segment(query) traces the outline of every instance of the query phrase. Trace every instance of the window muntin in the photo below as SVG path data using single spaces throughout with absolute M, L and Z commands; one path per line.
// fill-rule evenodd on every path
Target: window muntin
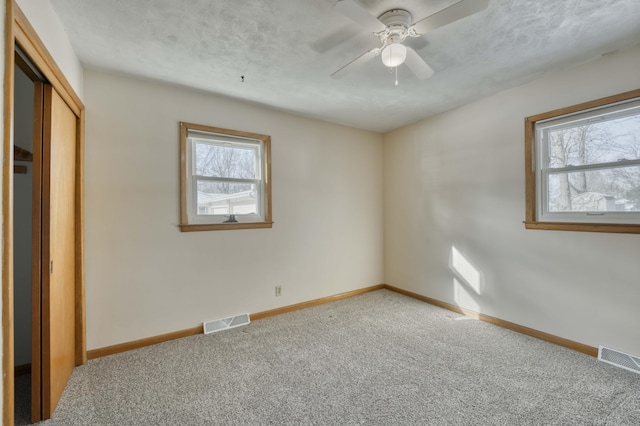
M 270 138 L 267 136 L 185 123 L 181 123 L 182 172 L 181 197 L 181 227 L 183 231 L 188 230 L 230 229 L 260 227 L 271 227 L 270 194 Z
M 598 230 L 588 229 L 578 224 L 640 225 L 640 103 L 639 90 L 586 104 L 552 112 L 528 118 L 526 123 L 531 129 L 528 133 L 527 149 L 532 153 L 533 175 L 527 174 L 527 227 L 541 223 L 564 223 L 569 226 L 562 228 L 554 227 L 550 229 Z M 618 232 L 637 232 L 637 227 L 632 230 L 621 230 Z M 577 227 L 571 228 L 573 222 Z

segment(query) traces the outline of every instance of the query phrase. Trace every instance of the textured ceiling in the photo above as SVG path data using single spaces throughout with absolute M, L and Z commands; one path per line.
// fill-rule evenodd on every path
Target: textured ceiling
M 547 72 L 595 59 L 606 53 L 640 44 L 640 0 L 491 0 L 488 9 L 407 42 L 428 62 L 435 72 L 434 77 L 420 82 L 404 65 L 399 68 L 399 86 L 394 86 L 394 76 L 375 58 L 342 80 L 332 80 L 329 75 L 367 50 L 378 46 L 377 38 L 334 10 L 334 0 L 51 0 L 69 35 L 72 44 L 84 67 L 111 71 L 170 82 L 210 92 L 266 105 L 305 116 L 379 132 L 385 132 L 497 92 L 532 80 Z M 416 21 L 456 2 L 452 0 L 356 0 L 376 17 L 393 7 L 409 10 Z

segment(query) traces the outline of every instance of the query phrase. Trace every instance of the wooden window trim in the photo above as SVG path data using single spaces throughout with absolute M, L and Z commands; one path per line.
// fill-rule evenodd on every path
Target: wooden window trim
M 638 89 L 611 96 L 543 113 L 525 118 L 524 134 L 525 142 L 525 183 L 526 187 L 525 200 L 526 205 L 524 225 L 526 229 L 534 229 L 591 232 L 626 233 L 640 233 L 640 224 L 615 224 L 571 222 L 542 222 L 537 220 L 537 213 L 536 160 L 535 126 L 536 122 L 583 111 L 640 97 L 640 89 Z
M 255 229 L 266 228 L 272 228 L 273 223 L 272 218 L 271 183 L 271 140 L 270 136 L 259 134 L 228 129 L 197 124 L 185 122 L 180 122 L 180 223 L 179 225 L 181 232 L 214 231 L 219 230 Z M 263 143 L 263 148 L 264 152 L 263 156 L 264 184 L 264 221 L 254 222 L 230 223 L 200 224 L 193 224 L 189 223 L 188 214 L 188 202 L 187 195 L 188 181 L 187 158 L 187 142 L 189 130 L 196 130 L 246 138 L 261 140 Z

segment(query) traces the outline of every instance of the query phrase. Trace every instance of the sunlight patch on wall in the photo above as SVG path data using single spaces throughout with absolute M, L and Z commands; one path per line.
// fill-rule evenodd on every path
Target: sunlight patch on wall
M 450 259 L 450 268 L 454 274 L 453 285 L 454 299 L 457 305 L 463 308 L 477 312 L 481 312 L 481 308 L 479 302 L 479 297 L 482 293 L 484 288 L 484 275 L 463 253 L 452 245 Z
M 454 278 L 453 280 L 454 292 L 454 299 L 457 305 L 463 308 L 471 310 L 476 312 L 480 312 L 480 306 L 477 301 L 476 301 L 472 292 L 468 290 L 468 287 L 461 283 L 458 279 Z
M 452 246 L 450 262 L 450 266 L 457 276 L 465 282 L 476 294 L 481 295 L 483 288 L 483 277 L 481 273 L 455 246 Z

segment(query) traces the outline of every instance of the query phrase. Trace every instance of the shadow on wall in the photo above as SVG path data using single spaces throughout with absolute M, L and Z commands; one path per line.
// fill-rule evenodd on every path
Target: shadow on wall
M 449 263 L 454 275 L 453 282 L 453 287 L 454 301 L 459 307 L 475 311 L 481 314 L 481 308 L 479 302 L 480 297 L 484 291 L 485 283 L 484 274 L 462 253 L 454 246 L 452 246 Z

